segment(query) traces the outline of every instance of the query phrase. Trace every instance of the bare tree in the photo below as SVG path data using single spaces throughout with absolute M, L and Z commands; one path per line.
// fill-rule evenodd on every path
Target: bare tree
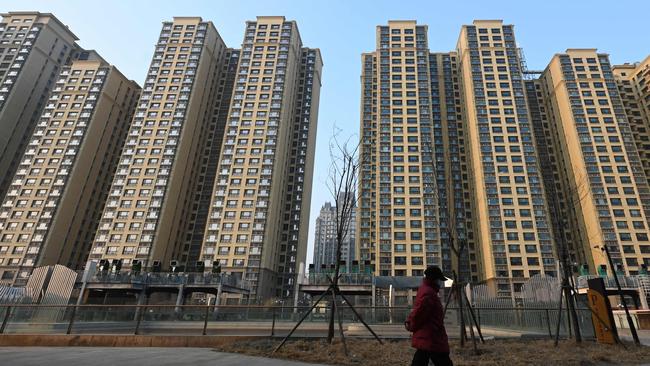
M 331 279 L 333 287 L 338 288 L 338 284 L 341 270 L 341 261 L 342 249 L 353 219 L 353 211 L 357 203 L 357 198 L 356 189 L 358 185 L 359 171 L 361 168 L 360 161 L 358 157 L 360 142 L 350 142 L 354 135 L 349 137 L 344 141 L 339 141 L 340 131 L 335 128 L 334 133 L 330 141 L 329 148 L 329 152 L 331 161 L 328 174 L 327 187 L 336 204 L 335 218 L 336 230 L 336 242 L 335 267 L 333 275 Z M 334 336 L 335 307 L 334 306 L 329 319 L 328 341 L 330 344 Z M 335 295 L 331 301 L 336 302 Z
M 559 299 L 558 310 L 558 320 L 556 325 L 555 344 L 557 346 L 559 339 L 559 334 L 562 312 L 562 304 L 563 296 L 566 303 L 567 316 L 574 329 L 575 339 L 578 344 L 582 341 L 580 323 L 577 312 L 577 302 L 574 296 L 574 287 L 572 283 L 572 258 L 566 236 L 565 225 L 569 225 L 569 217 L 567 217 L 567 209 L 575 210 L 576 206 L 581 205 L 583 201 L 590 193 L 585 174 L 576 184 L 575 188 L 569 189 L 565 193 L 565 201 L 566 206 L 564 210 L 560 209 L 559 193 L 555 191 L 555 183 L 547 184 L 547 197 L 550 197 L 549 203 L 552 209 L 551 222 L 555 236 L 556 249 L 560 260 L 561 292 Z
M 353 216 L 353 211 L 356 206 L 358 198 L 356 191 L 358 185 L 359 173 L 366 161 L 366 156 L 360 158 L 360 149 L 361 143 L 356 135 L 351 135 L 344 140 L 340 139 L 341 130 L 335 127 L 329 144 L 330 164 L 326 185 L 336 204 L 336 212 L 335 216 L 336 224 L 336 252 L 334 273 L 329 278 L 330 286 L 326 289 L 284 339 L 274 352 L 281 348 L 310 313 L 327 295 L 331 295 L 331 308 L 327 340 L 330 344 L 334 338 L 335 318 L 338 317 L 339 330 L 346 355 L 347 351 L 341 317 L 336 298 L 341 298 L 345 304 L 350 308 L 357 318 L 381 345 L 382 341 L 364 320 L 344 294 L 340 292 L 339 281 L 341 273 L 341 260 L 342 250 Z

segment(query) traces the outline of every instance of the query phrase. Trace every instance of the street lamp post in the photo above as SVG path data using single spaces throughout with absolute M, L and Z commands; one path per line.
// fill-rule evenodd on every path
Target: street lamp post
M 600 249 L 605 252 L 613 274 L 619 295 L 625 311 L 628 324 L 633 338 L 636 345 L 640 345 L 640 341 L 628 308 L 625 300 L 623 294 L 622 290 L 615 268 L 614 264 L 607 245 L 603 245 Z

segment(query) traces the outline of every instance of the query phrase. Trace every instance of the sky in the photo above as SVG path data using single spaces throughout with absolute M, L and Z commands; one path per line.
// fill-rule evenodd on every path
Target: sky
M 214 23 L 221 36 L 229 47 L 239 48 L 243 39 L 245 23 L 259 15 L 283 15 L 289 20 L 296 20 L 304 46 L 321 49 L 324 64 L 319 114 L 307 261 L 311 264 L 315 220 L 322 205 L 327 201 L 333 201 L 325 185 L 329 163 L 328 144 L 335 127 L 341 130 L 341 136 L 359 136 L 361 53 L 375 50 L 375 26 L 386 24 L 388 20 L 415 20 L 420 24 L 428 25 L 430 51 L 444 52 L 454 50 L 461 25 L 471 24 L 474 19 L 503 19 L 506 24 L 514 24 L 517 44 L 524 49 L 528 69 L 542 70 L 554 54 L 569 48 L 595 48 L 609 54 L 613 64 L 641 61 L 650 53 L 650 38 L 647 27 L 647 17 L 650 12 L 650 1 L 554 0 L 539 1 L 461 0 L 396 1 L 382 0 L 323 0 L 197 1 L 192 0 L 176 1 L 114 0 L 97 2 L 90 0 L 0 0 L 0 12 L 28 10 L 53 13 L 76 34 L 82 47 L 95 50 L 129 77 L 142 85 L 163 20 L 171 20 L 173 16 L 199 16 Z

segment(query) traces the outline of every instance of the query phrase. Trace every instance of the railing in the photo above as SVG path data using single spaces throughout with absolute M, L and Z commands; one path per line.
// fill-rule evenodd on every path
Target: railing
M 286 334 L 289 330 L 310 307 L 242 305 L 50 305 L 8 304 L 0 306 L 0 334 L 135 334 L 158 335 L 238 335 L 261 336 Z M 486 335 L 518 335 L 525 333 L 545 337 L 553 337 L 557 325 L 558 315 L 557 308 L 474 308 L 474 316 Z M 388 337 L 408 337 L 408 333 L 403 330 L 403 324 L 412 308 L 405 306 L 355 306 L 356 313 L 342 303 L 337 308 L 343 321 L 350 331 L 350 325 L 360 325 L 359 315 L 369 324 L 383 329 Z M 325 336 L 331 307 L 324 304 L 312 310 L 305 321 L 302 336 L 318 337 Z M 583 336 L 589 337 L 594 335 L 590 310 L 578 309 L 579 322 Z M 458 309 L 450 307 L 444 320 L 449 334 L 458 334 Z M 560 332 L 563 337 L 571 331 L 564 311 L 560 324 Z M 472 314 L 466 309 L 465 323 L 470 324 Z
M 97 272 L 88 279 L 88 283 L 113 284 L 128 284 L 154 286 L 157 285 L 197 285 L 216 286 L 220 284 L 244 289 L 248 289 L 248 283 L 236 277 L 223 273 L 219 274 L 192 272 L 136 272 Z M 82 282 L 83 271 L 79 271 L 77 282 Z
M 598 278 L 602 278 L 604 282 L 606 288 L 617 288 L 616 283 L 614 277 L 602 277 L 594 275 L 588 275 L 584 276 L 579 276 L 577 279 L 577 288 L 588 288 L 588 279 Z M 639 281 L 638 276 L 621 276 L 623 275 L 617 277 L 622 288 L 639 288 Z
M 342 273 L 339 278 L 339 284 L 344 285 L 372 285 L 373 281 L 373 276 L 368 274 L 354 273 Z M 308 276 L 308 285 L 329 285 L 332 278 L 334 274 L 326 273 L 310 273 Z

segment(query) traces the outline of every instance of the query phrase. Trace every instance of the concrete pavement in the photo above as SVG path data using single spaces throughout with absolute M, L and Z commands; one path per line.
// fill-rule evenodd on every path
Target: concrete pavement
M 236 354 L 216 352 L 206 348 L 117 348 L 95 347 L 1 347 L 0 352 L 0 364 L 16 366 L 40 366 L 44 365 L 53 366 L 89 365 L 96 366 L 127 366 L 134 365 L 141 366 L 204 365 L 227 366 L 319 366 L 315 364 L 310 364 L 277 359 L 270 359 Z

